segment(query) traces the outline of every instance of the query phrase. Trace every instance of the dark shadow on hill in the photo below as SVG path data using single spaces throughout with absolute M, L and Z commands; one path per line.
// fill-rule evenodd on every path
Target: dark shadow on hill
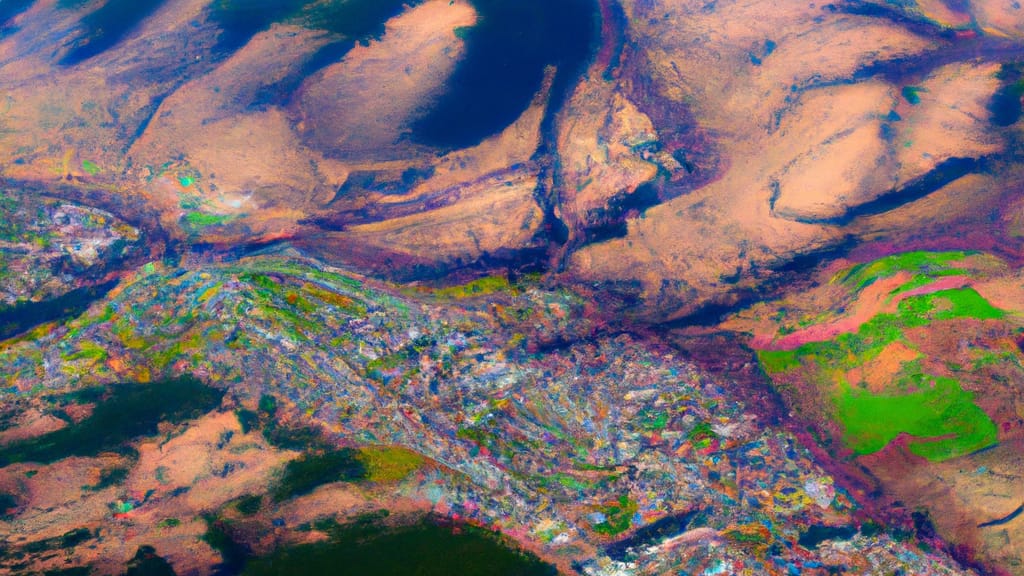
M 83 33 L 72 42 L 70 49 L 60 60 L 60 64 L 68 66 L 75 65 L 102 53 L 118 44 L 144 20 L 162 6 L 165 0 L 108 0 L 105 4 L 82 18 Z
M 942 161 L 930 171 L 898 188 L 889 191 L 872 200 L 850 208 L 840 216 L 832 218 L 790 218 L 794 221 L 811 224 L 846 225 L 858 218 L 880 214 L 891 211 L 932 194 L 968 174 L 987 171 L 988 157 L 974 158 L 953 157 Z
M 219 405 L 224 392 L 206 385 L 190 375 L 144 384 L 133 383 L 115 385 L 106 390 L 102 388 L 86 389 L 78 393 L 83 400 L 96 402 L 96 406 L 90 415 L 78 422 L 40 436 L 14 442 L 0 448 L 0 467 L 16 462 L 32 462 L 49 463 L 71 456 L 93 456 L 105 451 L 115 450 L 134 438 L 156 434 L 160 422 L 179 423 L 197 417 L 214 409 Z
M 112 280 L 95 286 L 84 287 L 72 290 L 58 297 L 38 302 L 28 301 L 19 302 L 7 307 L 0 306 L 0 339 L 6 339 L 42 324 L 53 321 L 73 318 L 81 314 L 94 302 L 102 298 L 118 284 L 118 280 Z
M 286 23 L 324 32 L 328 35 L 328 43 L 313 52 L 293 71 L 280 80 L 263 87 L 249 105 L 258 108 L 270 105 L 285 105 L 305 79 L 326 67 L 340 61 L 356 45 L 379 39 L 384 35 L 386 22 L 408 8 L 418 4 L 423 0 L 328 0 L 324 1 L 302 0 L 220 0 L 211 7 L 210 20 L 221 29 L 214 50 L 216 59 L 227 57 L 248 43 L 252 37 L 278 23 Z
M 387 513 L 342 525 L 336 524 L 320 526 L 330 536 L 326 541 L 279 548 L 268 556 L 249 560 L 241 573 L 247 575 L 273 574 L 277 576 L 338 573 L 339 567 L 344 566 L 344 573 L 377 576 L 397 574 L 416 574 L 422 576 L 458 574 L 464 576 L 516 575 L 523 576 L 553 576 L 558 573 L 554 566 L 544 563 L 532 554 L 514 548 L 503 538 L 487 530 L 470 525 L 462 525 L 430 516 L 410 524 L 390 526 L 380 521 Z

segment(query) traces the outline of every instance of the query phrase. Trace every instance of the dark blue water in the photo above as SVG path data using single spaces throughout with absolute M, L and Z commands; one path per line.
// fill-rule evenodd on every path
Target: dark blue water
M 556 65 L 559 71 L 553 90 L 553 103 L 556 107 L 589 57 L 598 37 L 599 13 L 594 0 L 472 0 L 478 14 L 478 23 L 466 32 L 467 53 L 454 72 L 446 91 L 413 126 L 413 140 L 445 148 L 455 148 L 473 145 L 507 126 L 523 113 L 541 86 L 546 65 Z
M 557 65 L 559 72 L 552 90 L 553 105 L 557 105 L 590 55 L 598 36 L 599 14 L 595 0 L 471 0 L 479 15 L 477 25 L 465 32 L 468 53 L 458 65 L 444 93 L 426 108 L 414 125 L 412 137 L 416 141 L 445 148 L 456 148 L 474 144 L 506 127 L 522 113 L 540 88 L 546 66 Z M 238 49 L 259 32 L 278 22 L 290 22 L 331 33 L 336 39 L 311 56 L 297 73 L 266 89 L 254 105 L 283 103 L 306 76 L 342 59 L 355 43 L 378 38 L 383 34 L 385 22 L 419 0 L 350 0 L 342 2 L 314 2 L 306 0 L 222 0 L 212 6 L 211 18 L 221 29 L 216 50 L 223 55 Z
M 340 58 L 352 43 L 378 37 L 383 34 L 385 22 L 400 13 L 408 5 L 418 4 L 419 0 L 406 1 L 398 0 L 353 0 L 324 2 L 312 0 L 220 0 L 212 5 L 211 18 L 221 29 L 217 47 L 219 52 L 232 52 L 247 43 L 255 34 L 267 29 L 275 22 L 291 22 L 313 29 L 323 30 L 344 37 L 326 50 L 332 58 Z M 322 56 L 314 59 L 324 60 Z M 345 46 L 341 51 L 338 46 Z
M 217 0 L 212 4 L 210 19 L 221 28 L 216 51 L 230 53 L 245 45 L 254 35 L 268 28 L 275 22 L 280 21 L 302 9 L 310 0 Z
M 992 123 L 998 126 L 1009 126 L 1016 123 L 1022 115 L 1022 108 L 1021 99 L 1024 95 L 1024 65 L 1017 63 L 1003 64 L 998 76 L 1002 83 L 1000 88 L 992 97 L 989 103 L 990 119 Z
M 266 85 L 249 105 L 255 107 L 286 104 L 303 80 L 323 68 L 339 61 L 358 43 L 364 43 L 382 36 L 385 30 L 385 23 L 408 7 L 418 4 L 421 0 L 353 0 L 330 2 L 321 2 L 310 0 L 222 0 L 212 5 L 210 18 L 220 29 L 214 57 L 222 58 L 242 47 L 256 34 L 279 22 L 287 22 L 330 33 L 331 41 L 308 57 L 302 65 L 277 82 Z
M 444 148 L 466 147 L 502 130 L 523 113 L 542 84 L 545 67 L 556 66 L 558 70 L 552 89 L 552 104 L 557 107 L 591 54 L 599 35 L 599 12 L 596 0 L 471 0 L 479 15 L 477 24 L 465 32 L 466 56 L 459 62 L 445 92 L 427 106 L 413 127 L 412 139 Z M 269 87 L 257 98 L 265 103 L 286 101 L 303 78 L 342 58 L 355 43 L 381 37 L 386 21 L 421 0 L 215 0 L 209 7 L 209 20 L 220 28 L 214 56 L 221 59 L 246 44 L 253 36 L 276 22 L 289 22 L 328 32 L 335 39 L 308 59 L 301 69 L 282 82 Z M 167 0 L 110 0 L 82 18 L 82 32 L 75 38 L 60 63 L 73 66 L 116 46 Z M 0 1 L 0 23 L 31 5 L 31 0 Z M 82 9 L 85 0 L 60 0 L 61 9 Z
M 74 40 L 70 49 L 59 62 L 64 65 L 74 65 L 93 57 L 115 46 L 140 24 L 146 18 L 159 8 L 166 0 L 109 0 L 105 4 L 82 18 L 83 33 Z M 67 7 L 74 7 L 81 2 L 68 2 L 61 5 Z
M 22 12 L 26 10 L 33 4 L 35 0 L 0 0 L 0 31 L 7 27 L 10 20 Z

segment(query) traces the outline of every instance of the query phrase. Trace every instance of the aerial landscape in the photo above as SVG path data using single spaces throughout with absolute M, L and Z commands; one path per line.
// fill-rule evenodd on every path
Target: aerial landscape
M 1024 575 L 1024 7 L 1014 0 L 195 0 L 0 0 L 0 574 L 85 575 L 817 575 Z

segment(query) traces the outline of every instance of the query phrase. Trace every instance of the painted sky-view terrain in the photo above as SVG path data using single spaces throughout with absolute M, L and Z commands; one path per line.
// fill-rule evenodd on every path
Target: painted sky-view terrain
M 771 575 L 1024 575 L 1024 6 L 1008 0 L 0 0 L 0 574 L 85 575 Z

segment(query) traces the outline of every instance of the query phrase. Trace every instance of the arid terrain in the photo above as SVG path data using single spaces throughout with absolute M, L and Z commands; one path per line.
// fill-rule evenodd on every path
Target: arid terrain
M 1024 574 L 1024 104 L 1024 8 L 1004 0 L 765 2 L 665 0 L 17 0 L 0 4 L 0 572 L 51 574 L 392 574 Z

